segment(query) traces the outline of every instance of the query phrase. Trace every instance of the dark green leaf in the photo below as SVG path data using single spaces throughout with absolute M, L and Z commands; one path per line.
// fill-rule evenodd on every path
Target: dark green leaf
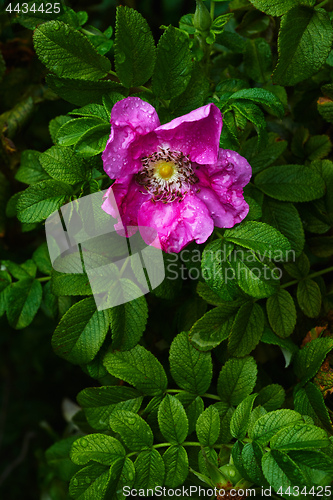
M 331 48 L 333 37 L 333 33 L 330 18 L 328 13 L 322 9 L 313 9 L 306 6 L 297 6 L 291 9 L 282 18 L 278 41 L 279 59 L 273 75 L 273 81 L 281 85 L 293 85 L 311 76 L 318 71 L 325 61 Z
M 153 396 L 161 394 L 167 388 L 167 379 L 163 367 L 154 355 L 141 346 L 138 345 L 129 351 L 122 351 L 108 352 L 104 359 L 104 363 L 107 369 L 112 375 L 125 381 L 131 384 L 144 394 Z
M 182 389 L 199 395 L 205 393 L 211 383 L 212 373 L 212 363 L 211 354 L 208 352 L 203 352 L 199 351 L 193 347 L 189 340 L 188 334 L 184 332 L 175 337 L 171 345 L 169 358 L 171 375 L 178 385 Z
M 274 332 L 281 337 L 284 338 L 288 337 L 294 330 L 296 323 L 296 308 L 292 296 L 286 290 L 280 289 L 277 294 L 268 298 L 266 305 L 269 322 Z
M 124 86 L 129 87 L 139 86 L 146 82 L 152 75 L 154 67 L 156 55 L 156 51 L 153 37 L 147 22 L 137 10 L 122 6 L 117 8 L 116 21 L 115 52 L 115 63 L 117 75 Z
M 255 385 L 257 376 L 257 369 L 255 361 L 252 357 L 248 356 L 248 357 L 238 359 L 236 358 L 229 359 L 222 368 L 219 376 L 217 390 L 220 398 L 231 406 L 238 405 L 245 397 L 251 393 Z
M 22 329 L 28 326 L 33 320 L 41 304 L 42 298 L 42 287 L 39 281 L 35 280 L 32 278 L 27 277 L 11 285 L 8 295 L 6 296 L 8 321 L 11 326 L 16 329 Z
M 152 87 L 155 94 L 164 99 L 170 99 L 178 96 L 185 90 L 191 78 L 192 60 L 192 55 L 189 46 L 189 38 L 187 34 L 170 25 L 161 37 L 157 47 L 157 58 L 152 80 Z
M 23 192 L 18 201 L 17 208 L 18 217 L 21 222 L 30 223 L 40 222 L 48 217 L 68 200 L 72 193 L 72 189 L 69 185 L 59 181 L 53 180 L 46 180 L 30 186 Z
M 255 181 L 256 186 L 266 194 L 274 198 L 282 201 L 301 202 L 310 201 L 323 196 L 325 192 L 325 185 L 323 180 L 320 175 L 315 173 L 308 166 L 294 165 L 283 165 L 281 166 L 273 166 L 268 168 L 256 176 Z
M 98 311 L 95 302 L 93 298 L 87 298 L 73 305 L 62 318 L 53 335 L 52 340 L 52 346 L 56 353 L 61 357 L 75 364 L 82 364 L 90 362 L 95 356 L 100 348 L 104 340 L 109 328 L 109 318 L 108 311 Z
M 169 442 L 173 444 L 182 444 L 186 437 L 188 432 L 188 420 L 183 406 L 179 400 L 175 397 L 167 394 L 159 406 L 158 415 L 158 420 L 159 426 L 164 438 Z
M 59 77 L 65 77 L 94 81 L 98 80 L 107 75 L 111 68 L 110 61 L 106 58 L 98 53 L 93 46 L 83 34 L 69 26 L 59 21 L 51 21 L 38 26 L 34 33 L 34 44 L 36 52 L 39 57 L 44 64 Z
M 263 332 L 264 326 L 264 316 L 262 308 L 257 303 L 247 302 L 241 307 L 236 316 L 232 327 L 228 345 L 228 350 L 230 355 L 240 357 L 248 355 L 256 346 L 259 342 Z

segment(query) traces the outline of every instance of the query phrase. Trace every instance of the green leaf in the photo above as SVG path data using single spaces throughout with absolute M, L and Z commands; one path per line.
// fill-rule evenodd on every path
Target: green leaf
M 146 327 L 148 315 L 148 309 L 147 302 L 144 296 L 143 296 L 110 309 L 110 321 L 112 337 L 112 348 L 115 349 L 128 350 L 133 348 L 139 341 Z
M 164 480 L 165 470 L 164 462 L 161 456 L 156 449 L 150 449 L 152 450 L 143 451 L 140 453 L 134 463 L 136 474 L 134 488 L 138 490 L 142 489 L 146 490 L 150 488 L 154 488 L 159 485 L 162 485 Z
M 190 334 L 192 344 L 199 350 L 206 351 L 214 348 L 229 336 L 234 319 L 239 306 L 238 304 L 226 303 L 222 306 L 220 306 L 211 310 L 205 314 L 195 323 L 191 329 Z
M 21 159 L 21 164 L 15 176 L 15 179 L 21 182 L 28 184 L 33 184 L 45 180 L 50 179 L 49 175 L 45 172 L 40 163 L 39 158 L 41 153 L 37 151 L 31 150 L 26 150 L 22 152 Z
M 322 197 L 325 192 L 325 185 L 323 180 L 320 175 L 314 172 L 308 166 L 294 165 L 283 165 L 279 166 L 272 166 L 260 173 L 255 178 L 255 185 L 262 191 L 269 196 L 282 201 L 301 202 L 310 201 Z
M 101 387 L 93 387 L 84 389 L 78 394 L 77 399 L 79 404 L 83 409 L 88 422 L 94 429 L 100 430 L 107 429 L 109 425 L 108 418 L 115 410 L 128 410 L 132 412 L 137 412 L 141 405 L 142 397 L 134 388 L 123 386 L 103 386 Z
M 230 424 L 232 416 L 235 410 L 232 406 L 231 408 L 228 403 L 219 402 L 212 405 L 217 409 L 219 413 L 220 419 L 220 434 L 218 438 L 218 443 L 226 443 L 226 444 L 230 442 L 232 438 L 230 431 Z
M 78 302 L 72 306 L 62 318 L 53 335 L 52 340 L 52 346 L 55 352 L 61 357 L 75 364 L 82 364 L 90 362 L 96 355 L 100 348 L 104 340 L 109 328 L 109 320 L 108 311 L 97 311 L 95 300 L 91 297 Z
M 301 470 L 295 462 L 286 454 L 278 450 L 272 450 L 271 452 L 265 453 L 262 459 L 262 468 L 264 476 L 275 491 L 278 491 L 281 487 L 283 492 L 287 490 L 288 487 L 292 488 L 295 486 L 300 487 L 308 484 Z M 288 494 L 285 498 L 289 498 Z
M 184 447 L 178 445 L 174 445 L 167 448 L 163 455 L 163 459 L 165 466 L 165 477 L 164 484 L 170 488 L 175 488 L 183 484 L 188 474 L 189 470 L 189 466 L 187 453 Z
M 263 446 L 266 446 L 270 439 L 282 429 L 287 428 L 291 428 L 297 424 L 302 424 L 304 423 L 301 415 L 295 411 L 287 409 L 283 409 L 270 412 L 264 415 L 257 420 L 252 430 L 252 435 L 253 439 Z
M 109 351 L 104 358 L 104 364 L 110 374 L 131 384 L 137 389 L 144 394 L 153 396 L 158 395 L 164 392 L 167 386 L 167 379 L 163 367 L 154 355 L 141 346 L 138 345 L 129 351 Z
M 46 460 L 48 465 L 52 467 L 53 470 L 61 480 L 68 482 L 71 478 L 80 468 L 80 467 L 74 464 L 70 459 L 70 452 L 71 446 L 74 441 L 78 439 L 78 435 L 74 435 L 56 442 L 52 446 L 46 450 L 45 455 Z
M 293 262 L 289 262 L 284 264 L 285 269 L 291 277 L 301 280 L 302 279 L 308 275 L 310 270 L 310 263 L 308 258 L 305 253 L 301 253 L 299 257 Z
M 327 135 L 314 135 L 316 136 L 311 136 L 305 145 L 305 151 L 307 156 L 310 161 L 315 160 L 323 158 L 327 156 L 330 152 L 332 148 L 332 143 Z
M 288 260 L 291 257 L 294 261 L 294 257 L 300 255 L 305 243 L 304 231 L 302 221 L 296 208 L 290 203 L 282 202 L 265 197 L 263 208 L 263 214 L 262 221 L 272 226 L 285 236 L 288 240 L 292 248 L 287 253 Z M 280 262 L 283 259 L 279 258 Z
M 200 352 L 191 345 L 187 333 L 183 332 L 176 336 L 170 347 L 170 353 L 169 355 L 171 375 L 180 388 L 186 391 L 200 395 L 206 392 L 210 385 L 212 377 L 212 363 L 211 354 L 208 352 Z
M 275 334 L 269 327 L 265 326 L 264 328 L 264 332 L 262 336 L 261 341 L 268 344 L 276 345 L 280 347 L 285 358 L 286 364 L 285 366 L 288 367 L 290 363 L 292 358 L 298 350 L 297 346 L 288 338 L 287 339 L 283 339 Z
M 305 425 L 297 424 L 297 425 L 282 429 L 275 435 L 271 438 L 270 445 L 272 449 L 277 449 L 281 451 L 298 450 L 304 449 L 319 448 L 328 446 L 330 442 L 325 431 L 322 429 L 313 425 Z
M 230 430 L 233 437 L 237 439 L 242 440 L 246 435 L 248 429 L 249 423 L 250 414 L 257 394 L 253 394 L 246 397 L 237 407 L 235 411 L 232 416 L 230 424 Z
M 209 81 L 205 75 L 200 71 L 198 67 L 194 67 L 192 73 L 191 78 L 185 90 L 179 95 L 175 98 L 171 100 L 170 104 L 170 108 L 176 116 L 180 116 L 188 113 L 195 109 L 204 105 L 210 89 L 209 86 Z
M 200 444 L 204 446 L 213 446 L 217 440 L 219 436 L 220 432 L 220 416 L 218 411 L 215 407 L 211 405 L 199 416 L 196 425 L 196 431 L 198 438 Z
M 233 275 L 228 276 L 229 280 L 234 279 L 242 290 L 247 294 L 255 298 L 264 298 L 272 295 L 276 292 L 279 285 L 279 277 L 277 273 L 278 268 L 274 268 L 274 265 L 269 261 L 273 256 L 270 250 L 266 251 L 266 256 L 267 258 L 260 256 L 260 260 L 252 251 L 236 248 L 230 257 L 230 263 L 233 269 Z M 264 264 L 261 260 L 267 260 L 269 265 Z M 275 252 L 278 253 L 279 249 Z
M 23 265 L 15 264 L 17 263 L 7 260 L 3 260 L 2 263 L 12 276 L 17 279 L 20 280 L 27 278 L 35 277 L 36 271 L 36 266 L 34 266 L 34 268 L 30 274 L 29 270 L 29 266 L 28 268 L 24 268 Z
M 202 269 L 202 275 L 209 286 L 215 292 L 225 301 L 230 301 L 236 298 L 240 293 L 234 279 L 230 279 L 233 275 L 233 270 L 228 259 L 230 254 L 233 249 L 233 245 L 229 243 L 224 243 L 222 244 L 220 240 L 216 240 L 207 244 L 202 255 L 201 267 Z
M 333 460 L 324 453 L 319 451 L 312 450 L 310 451 L 305 450 L 297 451 L 290 451 L 289 456 L 300 466 L 304 465 L 311 468 L 313 470 L 327 471 L 328 472 L 333 473 Z
M 296 390 L 294 397 L 294 404 L 295 410 L 304 415 L 309 415 L 314 421 L 316 425 L 323 427 L 331 433 L 332 431 L 332 425 L 327 408 L 325 404 L 323 396 L 319 388 L 315 384 L 308 382 L 305 386 Z
M 278 41 L 278 46 L 279 58 L 278 63 L 273 74 L 273 81 L 281 85 L 293 85 L 311 76 L 317 72 L 324 63 L 328 55 L 332 45 L 333 35 L 329 14 L 323 9 L 313 9 L 306 6 L 298 6 L 291 8 L 282 18 Z
M 42 287 L 39 281 L 35 280 L 32 278 L 27 277 L 22 279 L 19 281 L 12 284 L 6 297 L 8 322 L 10 326 L 16 329 L 22 329 L 28 326 L 33 320 L 41 304 L 42 298 Z
M 51 274 L 52 268 L 52 264 L 50 258 L 50 256 L 47 243 L 45 242 L 44 242 L 35 250 L 32 256 L 33 260 L 37 266 L 38 270 L 44 274 L 49 275 Z
M 170 25 L 165 31 L 158 42 L 157 51 L 157 57 L 152 79 L 152 88 L 154 93 L 162 99 L 170 99 L 178 96 L 185 90 L 191 78 L 192 60 L 192 54 L 189 47 L 189 36 L 182 31 Z
M 247 120 L 254 124 L 255 127 L 258 134 L 258 143 L 259 147 L 262 147 L 262 143 L 266 132 L 266 124 L 265 117 L 263 113 L 259 107 L 255 104 L 248 100 L 234 100 L 230 104 L 235 112 L 235 116 L 237 125 L 237 127 L 242 129 L 246 126 L 246 121 L 242 127 L 237 123 L 238 113 Z
M 91 177 L 91 171 L 79 156 L 74 153 L 71 148 L 58 146 L 54 146 L 49 149 L 40 155 L 39 160 L 43 168 L 50 176 L 56 180 L 65 182 L 69 184 L 74 184 L 78 182 L 86 180 Z
M 324 119 L 325 120 L 330 123 L 333 123 L 333 103 L 332 99 L 325 97 L 320 97 L 317 102 L 317 107 L 318 111 Z
M 154 437 L 149 425 L 139 415 L 127 410 L 117 410 L 112 413 L 109 420 L 111 429 L 116 433 L 118 433 L 126 446 L 132 451 L 139 451 L 151 447 L 153 443 Z
M 125 450 L 120 442 L 113 437 L 103 434 L 96 433 L 77 439 L 72 446 L 70 455 L 71 459 L 75 464 L 82 465 L 87 464 L 90 460 L 105 465 L 111 465 L 117 458 L 121 458 L 125 456 Z
M 277 254 L 281 257 L 285 256 L 290 249 L 290 244 L 286 237 L 282 235 L 279 231 L 265 223 L 253 221 L 248 221 L 231 229 L 227 229 L 224 234 L 226 240 L 237 244 L 241 246 L 252 250 L 264 256 L 275 259 Z
M 103 465 L 94 463 L 83 468 L 74 475 L 70 481 L 69 490 L 70 495 L 75 499 L 84 500 L 94 499 L 95 500 L 103 500 L 105 494 L 109 483 L 111 479 L 111 471 L 110 467 Z
M 281 385 L 277 384 L 271 384 L 262 388 L 259 392 L 256 399 L 256 405 L 261 405 L 265 410 L 270 411 L 276 410 L 282 406 L 284 402 L 285 398 L 285 391 Z
M 272 55 L 270 45 L 262 38 L 249 39 L 249 37 L 246 41 L 244 55 L 244 65 L 246 74 L 256 82 L 264 83 L 268 81 L 272 72 Z M 283 110 L 281 113 L 281 103 L 277 102 L 280 109 L 279 114 L 283 113 Z M 264 89 L 246 89 L 248 90 L 259 91 Z
M 268 298 L 266 305 L 269 322 L 274 332 L 280 337 L 285 338 L 292 334 L 296 324 L 296 308 L 292 296 L 286 290 L 280 289 L 277 294 Z
M 315 0 L 309 0 L 311 1 L 305 0 L 250 0 L 251 3 L 259 10 L 269 15 L 276 16 L 280 16 L 288 11 L 298 3 L 303 4 L 314 5 Z
M 40 222 L 45 219 L 66 202 L 72 194 L 72 188 L 67 184 L 54 180 L 46 180 L 30 186 L 23 192 L 18 201 L 17 206 L 17 216 L 20 221 L 26 223 L 33 223 Z
M 111 68 L 110 61 L 105 57 L 99 54 L 88 39 L 81 33 L 68 25 L 56 20 L 38 26 L 34 33 L 34 46 L 38 56 L 48 69 L 54 72 L 57 76 L 67 78 L 65 77 L 94 81 L 98 80 L 106 76 Z
M 115 64 L 117 75 L 124 86 L 129 87 L 139 86 L 145 83 L 152 75 L 154 67 L 156 55 L 156 51 L 153 37 L 147 22 L 137 10 L 122 6 L 117 8 L 116 15 L 115 55 Z
M 194 394 L 182 391 L 175 396 L 182 404 L 185 410 L 188 419 L 189 427 L 188 434 L 191 434 L 195 429 L 197 420 L 199 416 L 204 410 L 204 404 L 202 398 Z
M 256 346 L 259 342 L 263 332 L 264 326 L 264 316 L 262 308 L 257 303 L 247 302 L 240 308 L 235 318 L 231 331 L 228 344 L 228 350 L 230 355 L 240 357 L 248 355 Z
M 100 124 L 96 125 L 85 132 L 76 143 L 74 148 L 76 153 L 84 157 L 84 158 L 88 158 L 97 155 L 103 151 L 104 151 L 108 139 L 110 134 L 110 125 L 105 123 Z
M 233 358 L 228 360 L 222 368 L 218 380 L 217 391 L 222 401 L 226 402 L 231 406 L 238 405 L 245 397 L 251 393 L 255 385 L 257 376 L 257 368 L 256 363 L 252 357 L 249 356 L 244 358 Z
M 245 99 L 253 101 L 258 104 L 262 104 L 270 108 L 273 114 L 279 117 L 283 116 L 284 112 L 284 107 L 280 100 L 271 92 L 267 90 L 260 88 L 255 88 L 251 89 L 243 89 L 236 92 L 231 96 L 231 100 L 238 99 Z
M 158 421 L 161 432 L 166 440 L 167 441 L 173 444 L 182 444 L 188 433 L 188 421 L 184 407 L 176 397 L 167 394 L 164 398 L 159 407 L 158 414 Z
M 268 133 L 268 141 L 265 148 L 259 149 L 258 146 L 258 137 L 253 137 L 245 142 L 240 149 L 240 154 L 248 160 L 252 168 L 253 174 L 256 174 L 269 166 L 273 163 L 283 154 L 286 149 L 288 144 L 286 140 L 281 140 L 278 134 L 272 133 Z
M 249 479 L 253 482 L 263 485 L 265 482 L 261 468 L 261 461 L 263 454 L 261 447 L 257 443 L 253 442 L 254 443 L 246 443 L 243 448 L 241 452 L 241 456 L 242 464 L 244 468 Z
M 67 114 L 72 115 L 76 115 L 82 117 L 93 118 L 100 118 L 100 119 L 109 123 L 110 115 L 109 110 L 104 107 L 103 105 L 99 104 L 92 103 L 84 106 L 80 108 L 72 110 Z M 96 121 L 95 124 L 101 123 Z M 120 99 L 124 98 L 120 95 Z
M 103 124 L 102 120 L 98 117 L 92 116 L 85 117 L 75 118 L 65 122 L 58 130 L 56 136 L 56 140 L 57 144 L 61 146 L 66 147 L 73 145 L 80 139 L 83 134 L 93 127 L 97 125 Z M 102 107 L 103 111 L 105 109 Z
M 96 82 L 89 81 L 70 78 L 60 78 L 55 75 L 49 74 L 46 80 L 49 87 L 54 92 L 60 97 L 75 105 L 83 106 L 92 102 L 102 104 L 103 102 L 103 96 L 112 94 L 114 92 L 126 92 L 126 89 L 121 85 L 110 80 L 103 80 Z
M 295 358 L 294 369 L 297 376 L 302 382 L 304 384 L 314 377 L 318 371 L 328 353 L 330 352 L 333 347 L 333 339 L 325 337 L 326 338 L 319 338 L 312 340 L 305 345 L 301 350 L 299 350 Z
M 306 316 L 313 318 L 318 316 L 320 312 L 321 306 L 321 294 L 320 289 L 317 283 L 311 279 L 307 278 L 298 282 L 297 291 L 297 299 L 300 307 Z

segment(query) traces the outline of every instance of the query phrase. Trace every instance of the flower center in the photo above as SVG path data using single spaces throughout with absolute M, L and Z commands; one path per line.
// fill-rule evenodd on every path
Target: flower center
M 197 177 L 194 173 L 188 156 L 184 156 L 183 153 L 170 151 L 170 149 L 165 147 L 160 147 L 159 151 L 141 159 L 143 167 L 141 171 L 137 173 L 135 177 L 138 184 L 143 186 L 147 194 L 151 195 L 153 201 L 161 201 L 164 203 L 169 203 L 177 200 L 182 201 L 191 188 L 191 185 L 198 181 Z
M 167 180 L 169 180 L 174 173 L 175 171 L 175 167 L 174 163 L 170 162 L 161 162 L 158 166 L 158 163 L 155 168 L 155 175 L 159 175 L 162 179 Z

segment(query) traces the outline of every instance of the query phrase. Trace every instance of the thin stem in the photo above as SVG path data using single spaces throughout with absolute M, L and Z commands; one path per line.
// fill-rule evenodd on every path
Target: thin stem
M 106 175 L 102 175 L 97 177 L 91 180 L 93 180 L 97 181 L 107 178 L 109 178 L 109 176 L 105 174 Z
M 214 20 L 215 6 L 215 1 L 212 0 L 210 6 L 210 13 L 212 21 Z
M 330 1 L 331 0 L 323 0 L 321 3 L 316 6 L 316 8 L 320 8 L 322 7 Z
M 219 401 L 221 401 L 220 397 L 216 395 L 212 394 L 205 393 L 202 397 L 203 397 L 216 400 Z
M 151 93 L 153 93 L 153 91 L 151 89 L 144 86 L 140 86 L 136 87 L 136 89 L 140 89 L 139 90 Z
M 117 73 L 111 70 L 107 73 L 109 74 L 117 77 L 118 79 L 117 74 Z
M 51 276 L 49 276 L 47 277 L 37 278 L 38 281 L 43 282 L 49 281 L 51 278 Z
M 156 449 L 161 448 L 166 448 L 173 445 L 169 442 L 163 442 L 165 443 L 161 443 L 153 445 L 152 448 Z M 182 446 L 188 446 L 201 447 L 202 445 L 198 442 L 186 442 L 186 441 L 182 443 Z M 216 449 L 221 449 L 222 446 L 226 448 L 230 448 L 230 450 L 233 446 L 233 444 L 217 444 L 212 447 Z M 139 453 L 139 451 L 135 451 L 128 454 L 127 453 L 127 457 L 133 456 Z
M 315 272 L 305 277 L 307 278 L 314 278 L 330 272 L 333 272 L 333 266 L 329 267 L 320 271 Z M 286 288 L 293 285 L 298 283 L 298 282 L 302 280 L 293 280 L 281 286 L 281 288 Z
M 221 401 L 220 397 L 216 395 L 212 394 L 211 394 L 206 393 L 201 396 L 203 397 L 219 401 Z M 167 389 L 166 392 L 169 393 L 184 393 L 187 391 L 176 389 Z

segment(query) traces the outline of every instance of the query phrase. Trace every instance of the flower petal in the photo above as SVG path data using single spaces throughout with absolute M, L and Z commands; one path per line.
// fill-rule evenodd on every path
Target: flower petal
M 201 201 L 193 194 L 189 194 L 180 202 L 167 203 L 147 201 L 141 205 L 138 215 L 138 222 L 139 226 L 148 226 L 156 229 L 158 234 L 162 250 L 168 252 L 180 252 L 186 245 L 195 240 L 199 244 L 205 242 L 212 232 L 214 227 L 213 221 L 205 204 Z
M 102 206 L 102 209 L 113 217 L 118 218 L 118 224 L 115 225 L 116 230 L 129 226 L 137 226 L 138 224 L 137 219 L 139 210 L 142 204 L 148 200 L 150 195 L 141 193 L 143 187 L 136 184 L 134 176 L 130 175 L 129 176 L 116 180 L 114 183 L 109 189 L 104 197 L 105 200 Z M 113 196 L 119 212 L 118 214 L 114 207 Z
M 105 149 L 102 156 L 105 172 L 113 179 L 126 176 L 132 173 L 136 173 L 143 167 L 139 158 L 135 159 L 131 153 L 131 149 L 134 141 L 140 137 L 152 131 L 160 125 L 159 118 L 153 106 L 137 97 L 128 97 L 116 103 L 112 109 L 111 116 L 111 133 Z
M 172 151 L 180 151 L 185 155 L 189 155 L 191 161 L 201 164 L 213 164 L 217 162 L 219 147 L 219 143 L 222 127 L 222 118 L 220 110 L 213 104 L 209 104 L 193 111 L 187 114 L 177 118 L 166 124 L 158 127 L 155 131 L 159 144 L 169 146 Z
M 248 205 L 243 197 L 243 187 L 250 181 L 252 170 L 247 160 L 234 151 L 220 149 L 218 160 L 215 165 L 201 166 L 195 171 L 200 183 L 195 184 L 196 194 L 206 205 L 212 218 L 213 218 L 215 226 L 229 228 L 242 221 L 246 216 L 249 210 Z

